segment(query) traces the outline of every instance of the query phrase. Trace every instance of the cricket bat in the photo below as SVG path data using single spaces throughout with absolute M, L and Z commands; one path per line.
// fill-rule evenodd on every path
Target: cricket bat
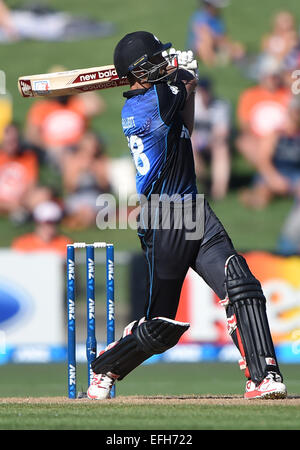
M 22 76 L 18 78 L 18 88 L 21 95 L 26 98 L 37 97 L 50 97 L 70 95 L 96 90 L 104 89 L 121 86 L 129 84 L 127 78 L 119 78 L 115 68 L 112 64 L 107 66 L 97 67 L 67 71 L 43 74 L 35 75 Z

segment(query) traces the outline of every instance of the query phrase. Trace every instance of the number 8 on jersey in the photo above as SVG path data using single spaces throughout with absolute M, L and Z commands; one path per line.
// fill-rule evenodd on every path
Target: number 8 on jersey
M 140 175 L 146 175 L 150 169 L 150 162 L 147 156 L 143 153 L 144 147 L 143 143 L 141 138 L 135 135 L 131 135 L 128 139 L 128 144 L 132 154 L 136 168 Z

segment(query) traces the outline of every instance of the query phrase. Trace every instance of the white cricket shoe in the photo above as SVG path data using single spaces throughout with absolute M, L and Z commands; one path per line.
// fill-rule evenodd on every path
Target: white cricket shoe
M 267 399 L 283 399 L 287 397 L 287 391 L 286 387 L 282 382 L 281 376 L 274 372 L 269 372 L 262 382 L 257 386 L 256 386 L 254 382 L 250 380 L 247 381 L 246 386 L 246 390 L 244 396 L 245 399 L 260 399 L 258 398 Z
M 116 379 L 112 376 L 110 376 L 107 374 L 97 374 L 93 373 L 93 379 L 87 391 L 87 396 L 89 399 L 96 400 L 100 400 L 109 399 L 110 397 L 110 393 L 111 389 L 113 386 Z

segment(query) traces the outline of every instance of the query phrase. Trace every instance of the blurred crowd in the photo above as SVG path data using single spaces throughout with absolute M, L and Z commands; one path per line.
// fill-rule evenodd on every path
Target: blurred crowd
M 250 166 L 254 175 L 250 185 L 239 192 L 239 201 L 243 207 L 260 210 L 266 207 L 275 197 L 282 196 L 293 199 L 293 207 L 282 228 L 278 241 L 278 251 L 285 254 L 300 253 L 300 95 L 295 95 L 292 88 L 294 71 L 300 68 L 300 42 L 299 25 L 289 11 L 279 11 L 269 19 L 269 28 L 261 38 L 259 53 L 250 59 L 245 45 L 231 38 L 223 17 L 224 8 L 228 5 L 228 0 L 199 0 L 199 6 L 190 19 L 188 25 L 187 48 L 192 49 L 202 68 L 233 64 L 247 69 L 244 74 L 252 85 L 240 93 L 235 106 L 224 96 L 219 96 L 211 78 L 200 76 L 195 98 L 195 124 L 192 139 L 196 173 L 201 192 L 205 192 L 214 202 L 225 198 L 231 186 L 233 157 L 237 156 Z M 110 156 L 102 137 L 91 128 L 92 119 L 106 113 L 106 105 L 99 93 L 91 92 L 74 96 L 37 100 L 30 106 L 22 129 L 13 122 L 13 116 L 9 109 L 9 100 L 0 102 L 0 117 L 6 117 L 0 124 L 0 214 L 8 215 L 14 224 L 33 220 L 36 225 L 35 236 L 31 235 L 19 238 L 13 245 L 20 249 L 29 247 L 29 242 L 41 245 L 55 235 L 54 231 L 62 221 L 68 229 L 85 229 L 94 225 L 97 212 L 96 200 L 100 193 L 114 192 L 116 186 L 122 184 L 121 177 L 127 170 L 114 171 L 114 159 Z M 40 183 L 40 174 L 44 169 L 60 178 L 61 187 Z M 65 241 L 57 239 L 56 246 L 65 245 Z M 51 68 L 56 72 L 63 68 Z
M 67 41 L 67 42 L 108 36 L 114 33 L 115 29 L 113 24 L 109 22 L 104 22 L 91 17 L 74 14 L 67 11 L 58 10 L 49 2 L 42 0 L 37 0 L 33 2 L 25 0 L 16 2 L 13 2 L 12 8 L 8 8 L 8 1 L 0 0 L 0 43 L 7 43 L 24 40 L 33 40 L 55 42 Z
M 201 0 L 198 8 L 189 20 L 187 48 L 192 48 L 203 66 L 218 68 L 227 64 L 232 64 L 239 68 L 243 67 L 243 75 L 251 82 L 251 86 L 242 91 L 237 99 L 235 111 L 226 98 L 219 98 L 214 92 L 211 80 L 200 79 L 196 95 L 195 118 L 195 130 L 192 137 L 197 176 L 205 190 L 215 201 L 224 198 L 228 192 L 232 178 L 232 161 L 234 153 L 251 168 L 254 175 L 250 185 L 239 192 L 239 200 L 244 207 L 259 210 L 265 208 L 276 196 L 291 198 L 294 204 L 279 235 L 277 251 L 284 254 L 300 253 L 300 97 L 293 88 L 296 71 L 300 69 L 300 28 L 293 14 L 285 10 L 279 11 L 269 18 L 269 27 L 264 35 L 260 37 L 260 47 L 257 55 L 249 55 L 243 44 L 232 39 L 224 21 L 223 12 L 229 2 L 225 0 Z

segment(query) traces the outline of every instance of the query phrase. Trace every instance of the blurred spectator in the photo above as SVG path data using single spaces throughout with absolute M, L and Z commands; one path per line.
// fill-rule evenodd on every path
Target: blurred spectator
M 277 244 L 277 252 L 286 256 L 300 254 L 300 202 L 298 199 L 294 204 L 283 225 Z
M 238 101 L 237 110 L 237 116 L 240 129 L 240 133 L 237 139 L 236 144 L 238 151 L 244 156 L 246 160 L 253 164 L 253 160 L 255 160 L 259 152 L 261 139 L 265 136 L 282 127 L 286 117 L 287 106 L 291 96 L 291 90 L 284 86 L 281 75 L 281 67 L 275 59 L 267 56 L 261 63 L 259 84 L 249 88 L 242 92 Z
M 299 94 L 300 90 L 300 83 L 299 79 L 300 71 L 299 73 L 300 65 L 300 40 L 298 46 L 293 49 L 284 59 L 283 64 L 283 81 L 287 89 L 290 89 L 295 95 Z
M 287 11 L 280 11 L 273 17 L 272 24 L 272 28 L 270 32 L 263 37 L 261 44 L 261 49 L 263 53 L 270 55 L 274 57 L 280 62 L 282 62 L 286 56 L 290 53 L 292 49 L 296 47 L 298 43 L 298 33 L 296 25 L 294 15 Z
M 0 0 L 0 34 L 1 36 L 1 31 L 7 40 L 11 41 L 15 40 L 19 38 L 19 34 L 18 32 L 11 13 L 9 9 L 3 0 Z
M 32 220 L 33 212 L 36 207 L 40 204 L 46 202 L 54 201 L 55 202 L 60 203 L 58 196 L 58 194 L 55 189 L 49 186 L 38 184 L 31 189 L 30 194 L 25 198 L 24 203 L 24 208 L 19 210 L 15 212 L 11 218 L 15 224 L 21 224 L 28 221 Z
M 300 97 L 294 96 L 291 100 L 289 105 L 287 118 L 283 127 L 279 130 L 275 130 L 261 141 L 260 148 L 257 157 L 253 162 L 259 174 L 255 179 L 253 188 L 244 192 L 241 198 L 245 205 L 251 207 L 259 209 L 265 207 L 275 195 L 291 195 L 300 201 Z
M 34 152 L 27 148 L 23 148 L 18 128 L 15 124 L 10 124 L 5 128 L 1 145 L 0 146 L 0 212 L 5 213 L 12 214 L 18 210 L 23 208 L 26 201 L 28 201 L 36 185 L 38 178 L 38 161 Z
M 43 202 L 36 206 L 33 212 L 33 217 L 35 224 L 34 232 L 26 234 L 15 239 L 12 244 L 12 248 L 19 251 L 26 252 L 47 251 L 54 252 L 64 257 L 66 253 L 66 245 L 73 243 L 69 238 L 59 233 L 58 226 L 62 219 L 62 210 L 58 204 L 54 202 Z
M 72 228 L 83 228 L 95 225 L 96 216 L 99 209 L 96 204 L 97 197 L 101 194 L 109 192 L 110 188 L 109 179 L 109 159 L 104 150 L 103 144 L 96 134 L 92 132 L 87 132 L 81 139 L 76 149 L 72 152 L 66 154 L 63 160 L 62 171 L 64 189 L 66 194 L 65 201 L 67 219 L 66 224 Z
M 221 9 L 229 4 L 227 0 L 200 0 L 199 7 L 190 18 L 188 29 L 188 38 L 187 47 L 192 50 L 195 54 L 204 64 L 209 66 L 240 59 L 244 56 L 245 52 L 243 45 L 237 42 L 232 41 L 226 31 L 226 27 L 223 19 L 221 15 Z
M 193 147 L 196 173 L 197 178 L 201 183 L 205 182 L 206 176 L 207 163 L 210 163 L 211 173 L 211 188 L 210 190 L 212 198 L 216 200 L 224 198 L 228 189 L 231 168 L 230 153 L 228 141 L 231 127 L 231 115 L 230 106 L 228 102 L 215 96 L 212 87 L 211 81 L 207 79 L 200 79 L 196 90 L 195 101 L 195 117 L 194 130 L 192 136 L 192 143 Z
M 294 191 L 294 203 L 283 225 L 277 244 L 277 251 L 282 254 L 287 255 L 300 254 L 300 181 L 298 187 L 296 184 Z M 291 52 L 286 62 L 286 73 L 287 83 L 293 81 L 290 73 L 300 67 L 300 51 L 296 50 Z M 291 108 L 294 109 L 295 123 L 298 121 L 298 134 L 300 135 L 300 102 L 299 95 L 293 98 Z M 300 142 L 300 138 L 299 136 L 298 143 L 296 139 L 297 150 L 299 151 Z M 296 170 L 297 163 L 292 167 Z M 298 160 L 298 167 L 300 164 Z M 296 125 L 294 129 L 297 129 Z
M 105 104 L 102 98 L 94 92 L 89 92 L 78 95 L 59 97 L 51 99 L 44 99 L 35 101 L 28 112 L 25 129 L 25 136 L 28 142 L 45 151 L 46 160 L 60 169 L 61 159 L 63 152 L 76 146 L 87 129 L 91 120 L 96 116 L 102 114 L 105 109 Z M 51 72 L 65 69 L 56 67 L 51 69 Z

